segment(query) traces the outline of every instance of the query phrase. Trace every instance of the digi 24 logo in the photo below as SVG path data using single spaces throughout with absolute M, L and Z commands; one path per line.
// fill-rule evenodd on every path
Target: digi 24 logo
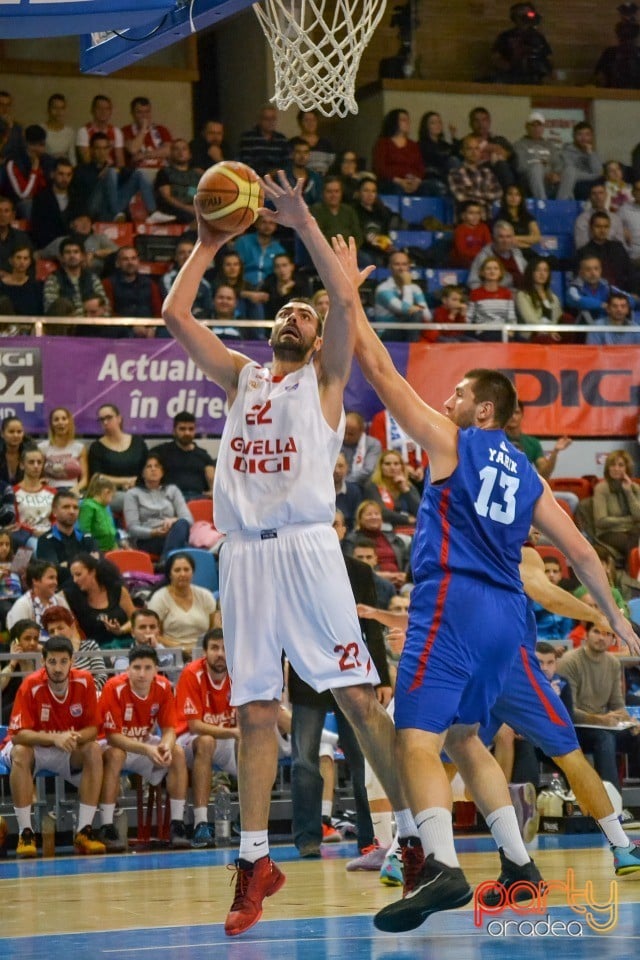
M 13 415 L 20 412 L 28 413 L 33 412 L 43 403 L 42 361 L 40 348 L 29 347 L 29 348 L 16 347 L 9 349 L 0 349 L 0 404 L 4 411 L 3 415 Z

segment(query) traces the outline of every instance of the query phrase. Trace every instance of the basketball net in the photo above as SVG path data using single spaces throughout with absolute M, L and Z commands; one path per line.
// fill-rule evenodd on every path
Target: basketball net
M 362 54 L 385 10 L 386 0 L 264 0 L 263 4 L 253 3 L 253 8 L 271 48 L 275 72 L 275 94 L 272 100 L 280 110 L 295 104 L 304 112 L 316 109 L 326 117 L 337 116 L 344 117 L 349 113 L 358 114 L 358 108 L 355 98 L 355 81 Z

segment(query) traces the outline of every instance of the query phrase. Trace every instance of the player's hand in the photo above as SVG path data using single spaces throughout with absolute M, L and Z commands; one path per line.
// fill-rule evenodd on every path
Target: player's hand
M 170 765 L 171 759 L 167 762 L 165 753 L 160 750 L 160 744 L 156 745 L 147 745 L 147 755 L 155 765 L 166 767 Z
M 635 656 L 640 656 L 640 639 L 634 630 L 630 622 L 623 617 L 621 615 L 618 622 L 614 627 L 615 633 L 628 647 L 630 655 Z
M 390 702 L 392 698 L 392 688 L 389 686 L 385 686 L 381 685 L 375 688 L 376 697 L 378 701 L 382 706 L 386 708 Z
M 337 235 L 332 238 L 332 246 L 335 254 L 344 272 L 356 290 L 370 275 L 376 269 L 374 265 L 370 265 L 361 270 L 358 265 L 357 256 L 357 249 L 355 241 L 353 237 L 348 238 L 348 242 L 342 235 Z
M 275 206 L 275 210 L 266 207 L 260 208 L 259 215 L 278 224 L 296 229 L 304 225 L 312 217 L 303 196 L 304 181 L 300 179 L 296 181 L 295 187 L 291 186 L 283 170 L 278 170 L 276 178 L 269 174 L 260 180 L 266 198 Z
M 243 233 L 244 229 L 238 229 L 230 231 L 222 231 L 211 227 L 204 217 L 199 199 L 196 194 L 194 201 L 194 205 L 198 226 L 198 238 L 202 246 L 212 250 L 212 256 L 227 243 L 237 236 Z
M 79 736 L 75 731 L 65 731 L 54 734 L 54 746 L 68 753 L 72 753 L 77 748 Z
M 376 608 L 366 604 L 358 603 L 356 606 L 357 613 L 359 618 L 368 619 L 376 619 Z
M 573 442 L 571 438 L 567 436 L 564 436 L 557 439 L 555 445 L 556 451 L 560 452 L 568 448 Z

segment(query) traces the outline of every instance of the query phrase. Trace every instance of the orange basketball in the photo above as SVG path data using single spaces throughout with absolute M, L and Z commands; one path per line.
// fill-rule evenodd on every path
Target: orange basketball
M 198 185 L 197 196 L 202 216 L 213 229 L 223 232 L 247 229 L 255 222 L 259 208 L 263 206 L 264 196 L 255 171 L 243 163 L 232 161 L 224 161 L 214 165 L 203 174 Z

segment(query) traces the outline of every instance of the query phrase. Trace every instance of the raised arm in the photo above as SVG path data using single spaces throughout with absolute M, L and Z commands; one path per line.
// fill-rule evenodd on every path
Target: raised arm
M 457 438 L 458 428 L 446 417 L 425 403 L 396 369 L 386 348 L 371 327 L 362 306 L 358 293 L 358 288 L 367 271 L 360 272 L 357 263 L 357 251 L 353 242 L 347 243 L 341 236 L 333 240 L 334 253 L 341 264 L 352 286 L 356 321 L 356 333 L 355 354 L 366 378 L 372 385 L 385 406 L 407 434 L 428 452 L 433 479 L 440 479 L 449 475 L 457 464 Z
M 546 609 L 557 615 L 590 622 L 600 623 L 604 626 L 606 622 L 600 611 L 589 606 L 569 592 L 550 582 L 545 574 L 543 560 L 539 553 L 531 547 L 523 547 L 520 571 L 525 592 L 529 597 L 540 604 Z

